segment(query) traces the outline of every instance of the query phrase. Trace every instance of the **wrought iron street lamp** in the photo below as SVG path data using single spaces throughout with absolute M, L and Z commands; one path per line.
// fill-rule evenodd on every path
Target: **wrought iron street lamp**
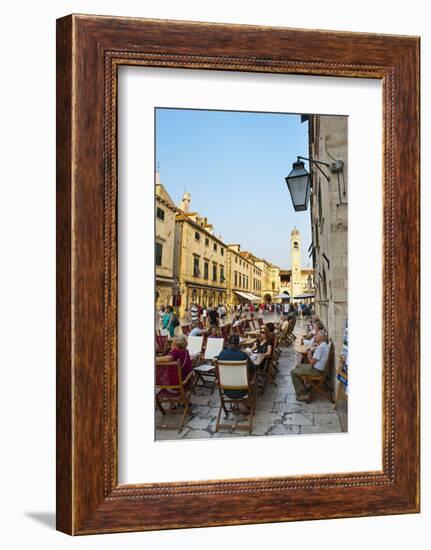
M 307 209 L 310 192 L 310 175 L 305 168 L 304 164 L 298 156 L 297 162 L 294 162 L 290 173 L 285 179 L 290 192 L 293 206 L 295 211 L 304 211 Z
M 305 168 L 303 160 L 306 160 L 316 165 L 316 166 L 327 180 L 329 183 L 330 179 L 320 167 L 319 165 L 323 165 L 327 167 L 331 166 L 327 163 L 314 160 L 304 157 L 298 156 L 297 161 L 293 163 L 291 172 L 289 174 L 285 179 L 290 192 L 293 206 L 295 211 L 303 211 L 307 210 L 310 193 L 311 182 L 309 173 Z

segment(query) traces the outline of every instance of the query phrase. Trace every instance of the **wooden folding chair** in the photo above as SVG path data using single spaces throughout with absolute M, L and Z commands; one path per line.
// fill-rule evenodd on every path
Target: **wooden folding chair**
M 260 316 L 257 320 L 258 322 L 259 328 L 264 324 L 263 320 Z
M 283 333 L 279 343 L 283 343 L 288 346 L 292 344 L 296 338 L 294 331 L 293 333 L 296 324 L 296 320 L 297 319 L 293 318 L 289 320 L 287 328 L 284 333 Z
M 155 397 L 156 405 L 163 417 L 168 414 L 182 414 L 179 425 L 178 434 L 182 431 L 186 416 L 190 413 L 190 398 L 193 386 L 193 371 L 191 371 L 183 381 L 182 375 L 182 369 L 180 361 L 158 362 L 156 362 L 156 380 L 155 387 L 156 393 Z M 173 429 L 177 426 L 163 423 L 156 423 L 156 429 Z M 165 409 L 163 406 L 164 402 L 170 405 L 175 405 L 175 408 L 171 408 Z M 181 405 L 184 407 L 183 411 L 179 408 Z
M 273 367 L 276 372 L 279 372 L 279 367 L 278 369 L 280 354 L 281 356 L 281 349 L 279 346 L 279 338 L 274 332 L 272 336 L 273 338 L 273 353 L 272 357 L 273 361 Z
M 189 336 L 188 339 L 187 349 L 188 349 L 190 357 L 191 357 L 193 362 L 200 362 L 204 341 L 204 336 Z
M 196 376 L 194 384 L 194 388 L 197 386 L 199 381 L 201 381 L 203 387 L 211 387 L 213 392 L 216 379 L 214 359 L 220 354 L 223 348 L 224 342 L 224 338 L 207 338 L 203 358 L 204 363 L 195 367 L 194 370 Z
M 248 365 L 248 361 L 222 361 L 218 360 L 216 363 L 216 370 L 217 384 L 220 396 L 220 405 L 216 423 L 215 431 L 217 432 L 219 428 L 226 429 L 247 429 L 251 434 L 253 417 L 255 412 L 256 400 L 256 388 L 255 381 L 249 376 Z M 245 405 L 248 409 L 248 423 L 244 425 L 238 424 L 230 424 L 220 423 L 220 418 L 223 410 L 227 419 L 230 413 L 235 414 L 240 414 L 244 412 L 239 408 L 241 404 Z M 243 397 L 232 398 L 225 394 L 230 390 L 245 392 Z
M 277 369 L 275 367 L 275 352 L 277 344 L 276 338 L 274 338 L 271 343 L 271 356 L 265 359 L 259 366 L 257 371 L 260 382 L 259 387 L 262 393 L 267 383 L 277 386 L 275 379 Z
M 244 334 L 244 322 L 242 322 L 236 327 L 237 329 L 237 333 L 241 336 L 245 335 Z
M 278 346 L 284 345 L 288 346 L 292 343 L 290 337 L 293 325 L 291 321 L 289 321 L 287 326 L 280 334 L 278 342 Z
M 252 330 L 251 321 L 252 320 L 246 319 L 248 320 L 243 321 L 242 326 L 243 324 L 243 328 L 245 331 Z
M 311 375 L 301 375 L 300 377 L 303 381 L 306 387 L 310 387 L 311 395 L 314 391 L 318 392 L 334 403 L 334 395 L 333 386 L 330 375 L 330 371 L 333 359 L 334 351 L 334 346 L 331 340 L 329 342 L 329 353 L 323 370 L 321 374 Z
M 229 334 L 228 325 L 226 325 L 220 327 L 222 337 L 223 337 L 225 344 L 228 342 Z
M 294 333 L 294 329 L 296 325 L 296 317 L 294 317 L 290 320 L 289 325 L 289 326 L 287 338 L 289 342 L 289 343 L 293 343 L 293 342 L 296 338 L 295 334 Z
M 157 346 L 157 354 L 161 355 L 165 353 L 167 351 L 168 345 L 168 337 L 166 336 L 158 335 L 156 334 L 155 338 Z

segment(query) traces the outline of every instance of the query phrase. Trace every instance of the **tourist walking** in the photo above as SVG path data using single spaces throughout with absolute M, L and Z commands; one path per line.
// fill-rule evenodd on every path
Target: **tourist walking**
M 190 308 L 190 312 L 191 322 L 194 323 L 196 322 L 197 324 L 199 321 L 199 311 L 198 307 L 196 303 L 193 303 Z
M 209 322 L 210 326 L 218 326 L 219 315 L 217 309 L 214 307 L 210 307 L 208 314 Z
M 172 306 L 168 305 L 169 306 L 166 306 L 165 312 L 162 318 L 162 328 L 165 329 L 169 332 L 170 337 L 174 336 L 175 327 L 174 322 L 174 315 Z

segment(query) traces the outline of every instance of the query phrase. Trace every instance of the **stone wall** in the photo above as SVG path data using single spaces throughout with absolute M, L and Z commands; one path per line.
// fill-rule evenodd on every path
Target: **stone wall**
M 330 182 L 315 168 L 312 177 L 311 212 L 313 235 L 313 256 L 316 286 L 316 312 L 321 318 L 335 344 L 336 359 L 341 352 L 344 326 L 348 313 L 348 223 L 347 154 L 348 118 L 343 116 L 312 116 L 310 122 L 310 158 L 332 164 L 339 160 L 344 163 L 340 172 L 323 166 L 323 170 L 330 178 Z

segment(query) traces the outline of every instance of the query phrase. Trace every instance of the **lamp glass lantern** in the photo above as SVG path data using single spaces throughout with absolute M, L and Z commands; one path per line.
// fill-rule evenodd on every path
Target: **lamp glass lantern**
M 290 192 L 293 206 L 295 211 L 303 211 L 307 210 L 311 184 L 310 181 L 310 175 L 305 168 L 304 163 L 299 160 L 293 163 L 291 172 L 289 174 L 285 179 Z

